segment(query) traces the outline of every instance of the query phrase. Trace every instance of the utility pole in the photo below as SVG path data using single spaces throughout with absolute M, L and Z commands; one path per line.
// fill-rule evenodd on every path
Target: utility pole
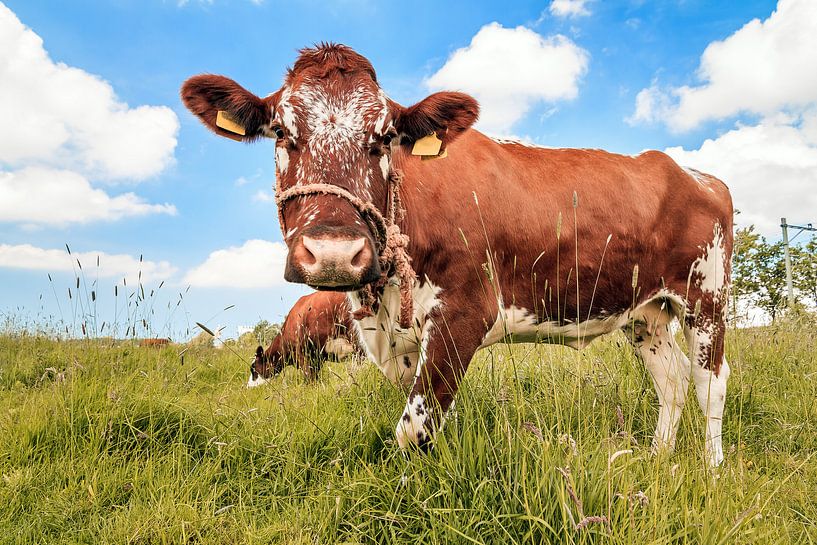
M 794 306 L 794 301 L 792 273 L 790 253 L 788 233 L 788 225 L 784 216 L 781 220 L 782 235 L 784 247 L 787 290 L 788 296 L 788 305 L 790 308 Z
M 810 223 L 805 226 L 792 225 L 788 224 L 785 217 L 781 218 L 782 237 L 784 246 L 787 289 L 789 307 L 793 307 L 795 302 L 794 298 L 790 249 L 790 241 L 788 235 L 788 228 L 799 229 L 791 240 L 795 238 L 804 231 L 817 231 Z

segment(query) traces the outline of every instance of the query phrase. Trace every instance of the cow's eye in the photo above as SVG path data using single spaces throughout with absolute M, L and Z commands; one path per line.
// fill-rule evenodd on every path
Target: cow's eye
M 390 134 L 386 134 L 383 138 L 383 143 L 385 146 L 389 146 L 391 144 L 393 137 L 394 136 Z
M 274 134 L 275 134 L 277 139 L 282 139 L 286 136 L 284 130 L 280 127 L 275 127 L 273 130 Z

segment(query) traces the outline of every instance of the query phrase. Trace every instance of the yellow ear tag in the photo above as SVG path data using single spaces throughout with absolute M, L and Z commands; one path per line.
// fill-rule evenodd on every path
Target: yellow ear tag
M 446 158 L 448 156 L 447 149 L 444 149 L 442 152 L 437 155 L 423 156 L 422 159 L 424 161 Z
M 246 133 L 245 128 L 239 124 L 224 111 L 218 110 L 216 120 L 216 125 L 221 128 L 232 133 L 244 136 Z
M 440 152 L 442 141 L 438 139 L 435 133 L 433 133 L 425 137 L 416 140 L 412 150 L 412 155 L 418 156 L 437 156 Z

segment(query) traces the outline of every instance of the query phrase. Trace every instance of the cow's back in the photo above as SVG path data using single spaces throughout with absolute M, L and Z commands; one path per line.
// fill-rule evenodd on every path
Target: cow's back
M 492 255 L 492 279 L 504 302 L 514 301 L 517 306 L 536 310 L 541 319 L 569 320 L 618 312 L 668 286 L 683 293 L 692 264 L 705 246 L 712 243 L 716 223 L 724 234 L 724 251 L 731 252 L 732 204 L 725 185 L 713 177 L 683 169 L 662 152 L 646 152 L 636 156 L 624 156 L 599 150 L 538 148 L 514 143 L 500 144 L 472 129 L 451 145 L 448 159 L 432 161 L 402 160 L 404 196 L 409 211 L 406 230 L 410 233 L 418 278 L 446 267 L 446 262 L 485 260 L 486 252 Z M 463 277 L 449 280 L 455 285 L 472 285 L 477 281 L 473 267 L 448 267 L 448 273 Z M 483 297 L 486 321 L 496 315 L 498 297 L 494 289 L 474 291 Z M 637 294 L 632 287 L 636 274 Z

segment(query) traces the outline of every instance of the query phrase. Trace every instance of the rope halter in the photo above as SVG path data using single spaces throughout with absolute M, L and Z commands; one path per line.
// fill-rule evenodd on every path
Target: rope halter
M 357 320 L 374 315 L 378 301 L 377 295 L 387 282 L 390 275 L 395 273 L 400 283 L 400 296 L 401 300 L 399 322 L 401 328 L 410 328 L 413 312 L 412 290 L 416 281 L 416 274 L 411 265 L 411 259 L 407 251 L 410 238 L 401 232 L 398 222 L 402 220 L 405 214 L 400 197 L 401 175 L 395 171 L 389 173 L 388 183 L 387 213 L 385 217 L 371 202 L 364 201 L 346 190 L 335 185 L 322 183 L 301 185 L 282 191 L 278 188 L 276 199 L 279 221 L 282 233 L 286 234 L 284 215 L 284 204 L 292 199 L 304 196 L 324 194 L 343 198 L 356 208 L 375 236 L 381 276 L 378 280 L 363 287 L 360 291 L 361 307 L 351 315 Z

